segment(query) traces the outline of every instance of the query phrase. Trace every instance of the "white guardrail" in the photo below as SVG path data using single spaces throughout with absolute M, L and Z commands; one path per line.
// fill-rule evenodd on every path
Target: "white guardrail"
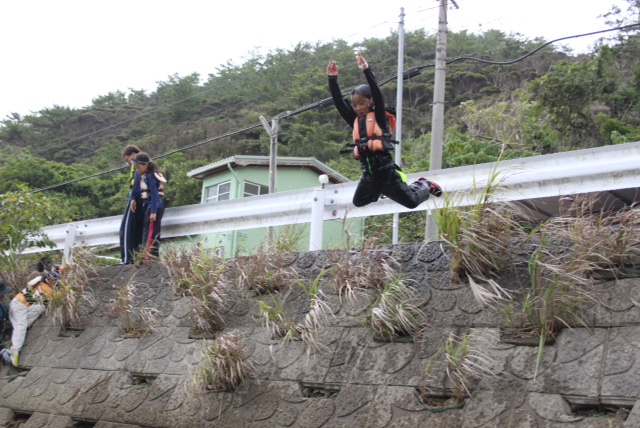
M 626 144 L 547 155 L 413 174 L 409 174 L 409 183 L 422 175 L 440 184 L 446 193 L 455 194 L 454 203 L 461 206 L 472 204 L 475 200 L 474 190 L 482 187 L 495 172 L 499 172 L 501 185 L 495 201 L 527 201 L 546 197 L 637 188 L 640 172 L 640 142 Z M 364 207 L 356 208 L 351 201 L 357 182 L 340 184 L 211 203 L 168 208 L 163 216 L 162 237 L 166 238 L 292 224 L 311 223 L 310 251 L 321 249 L 323 221 L 372 216 L 412 211 L 388 199 L 384 199 Z M 122 215 L 44 227 L 44 231 L 57 246 L 50 250 L 70 248 L 85 245 L 90 247 L 119 243 L 119 231 Z M 432 197 L 415 209 L 424 211 L 440 207 L 444 199 Z M 32 248 L 24 252 L 40 252 L 42 248 Z

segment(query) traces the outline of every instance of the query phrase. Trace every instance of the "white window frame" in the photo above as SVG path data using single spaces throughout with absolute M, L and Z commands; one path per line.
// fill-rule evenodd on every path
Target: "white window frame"
M 224 182 L 209 186 L 205 189 L 205 203 L 232 199 L 230 194 L 231 190 L 231 181 L 226 181 Z M 209 197 L 210 191 L 215 188 L 216 190 L 216 194 Z M 228 191 L 221 191 L 221 187 L 226 186 L 224 185 L 228 186 Z
M 268 194 L 269 190 L 269 187 L 264 185 L 248 181 L 245 181 L 243 185 L 243 197 L 257 196 L 260 195 Z M 247 185 L 255 186 L 259 189 L 257 194 L 247 192 Z

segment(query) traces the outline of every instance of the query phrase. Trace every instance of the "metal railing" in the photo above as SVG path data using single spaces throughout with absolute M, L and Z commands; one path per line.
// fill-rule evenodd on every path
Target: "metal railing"
M 614 192 L 624 189 L 636 189 L 640 173 L 640 142 L 547 155 L 413 174 L 408 177 L 411 182 L 422 175 L 440 184 L 448 195 L 454 195 L 453 203 L 462 206 L 474 204 L 477 193 L 495 174 L 499 174 L 500 185 L 495 196 L 495 201 L 520 201 L 533 211 L 557 213 L 557 196 L 599 192 Z M 169 208 L 165 211 L 161 235 L 166 238 L 293 224 L 311 223 L 309 251 L 321 249 L 322 241 L 323 221 L 372 216 L 440 208 L 444 198 L 431 198 L 412 211 L 386 198 L 358 209 L 351 201 L 357 182 L 346 183 L 225 201 Z M 119 243 L 119 229 L 122 216 L 114 216 L 45 227 L 44 231 L 56 245 L 53 249 L 64 250 L 84 245 L 91 247 Z M 38 247 L 24 252 L 44 251 Z

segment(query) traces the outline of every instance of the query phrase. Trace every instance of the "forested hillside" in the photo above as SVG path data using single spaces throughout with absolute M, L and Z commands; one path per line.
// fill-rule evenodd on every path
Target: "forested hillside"
M 396 106 L 398 39 L 397 33 L 384 39 L 366 39 L 352 45 L 340 40 L 321 44 L 300 43 L 291 50 L 277 50 L 250 58 L 241 64 L 228 63 L 206 75 L 169 76 L 152 92 L 138 91 L 97 94 L 91 105 L 79 110 L 57 105 L 23 117 L 15 114 L 0 121 L 0 192 L 36 192 L 40 201 L 51 205 L 49 224 L 121 214 L 127 194 L 125 169 L 119 153 L 126 144 L 135 144 L 155 157 L 170 179 L 168 199 L 171 207 L 199 202 L 200 182 L 187 177 L 186 171 L 234 154 L 268 155 L 269 139 L 258 119 L 262 115 L 268 119 L 279 116 L 278 156 L 314 156 L 355 181 L 359 175 L 358 161 L 339 152 L 350 139 L 350 132 L 328 99 L 326 67 L 330 60 L 338 61 L 341 87 L 346 91 L 365 81 L 355 62 L 354 52 L 362 51 L 377 75 L 388 105 Z M 499 159 L 527 156 L 640 140 L 640 37 L 630 29 L 602 34 L 614 40 L 596 48 L 590 55 L 574 56 L 559 44 L 544 45 L 546 40 L 529 40 L 491 30 L 480 35 L 464 32 L 448 34 L 446 87 L 444 168 Z M 409 172 L 428 170 L 436 35 L 418 31 L 405 34 L 404 68 L 409 76 L 403 84 L 403 169 Z M 624 23 L 624 13 L 610 18 L 612 26 Z M 421 231 L 404 230 L 403 237 L 410 240 Z

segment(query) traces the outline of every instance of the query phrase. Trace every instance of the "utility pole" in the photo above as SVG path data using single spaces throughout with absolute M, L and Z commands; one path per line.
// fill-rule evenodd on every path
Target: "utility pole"
M 270 148 L 269 171 L 269 193 L 276 193 L 277 166 L 277 145 L 278 123 L 278 118 L 276 117 L 272 118 L 272 122 L 271 127 L 263 115 L 259 117 L 259 118 L 263 126 L 270 138 Z M 268 226 L 268 235 L 269 241 L 273 242 L 274 235 L 273 226 Z
M 397 86 L 396 115 L 396 124 L 395 137 L 398 142 L 395 148 L 395 162 L 400 168 L 402 164 L 401 142 L 402 138 L 402 115 L 403 93 L 403 77 L 404 41 L 404 8 L 400 7 L 400 17 L 398 35 L 399 39 L 398 50 Z M 399 240 L 399 213 L 395 212 L 393 216 L 393 230 L 392 243 L 397 244 Z
M 447 37 L 447 0 L 440 0 L 437 40 L 436 47 L 435 68 L 434 91 L 432 115 L 432 133 L 430 163 L 430 170 L 437 170 L 442 168 L 443 131 L 445 88 L 446 57 Z
M 432 131 L 430 165 L 430 171 L 442 169 L 442 164 L 444 116 L 445 84 L 446 57 L 447 37 L 447 0 L 440 0 L 436 49 L 435 67 L 434 90 L 432 117 Z M 438 239 L 438 231 L 435 222 L 427 210 L 425 233 L 425 241 L 429 242 Z M 452 0 L 455 7 L 458 8 L 457 4 Z

